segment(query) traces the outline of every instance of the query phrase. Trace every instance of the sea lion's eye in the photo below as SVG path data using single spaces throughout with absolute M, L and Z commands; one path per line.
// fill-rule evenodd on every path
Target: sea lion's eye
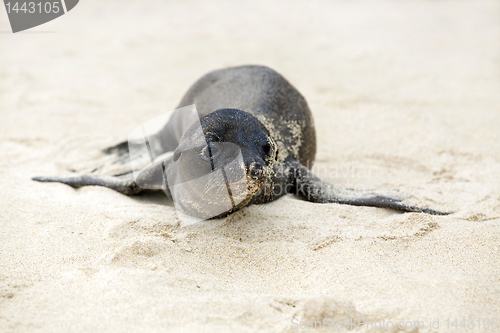
M 266 144 L 262 146 L 262 151 L 263 149 L 264 154 L 269 155 L 271 151 L 271 146 L 268 144 Z

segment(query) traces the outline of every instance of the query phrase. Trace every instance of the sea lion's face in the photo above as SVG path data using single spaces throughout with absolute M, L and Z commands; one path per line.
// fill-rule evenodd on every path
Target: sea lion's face
M 272 186 L 273 167 L 277 154 L 277 146 L 267 130 L 255 117 L 243 111 L 232 109 L 225 109 L 213 112 L 200 120 L 201 126 L 193 126 L 184 134 L 178 147 L 175 151 L 172 159 L 177 174 L 169 178 L 176 178 L 178 183 L 183 183 L 183 190 L 179 193 L 182 198 L 182 209 L 189 214 L 207 218 L 220 216 L 240 208 L 249 204 L 254 196 L 263 190 L 270 195 Z

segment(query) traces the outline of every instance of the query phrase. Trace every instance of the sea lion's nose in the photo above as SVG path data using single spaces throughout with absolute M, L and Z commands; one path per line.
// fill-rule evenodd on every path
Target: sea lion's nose
M 249 169 L 250 177 L 256 180 L 258 180 L 262 178 L 263 174 L 263 166 L 261 163 L 257 162 L 252 162 Z

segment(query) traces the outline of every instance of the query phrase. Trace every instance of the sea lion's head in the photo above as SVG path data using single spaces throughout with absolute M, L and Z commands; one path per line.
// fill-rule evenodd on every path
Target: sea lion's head
M 261 191 L 271 195 L 273 167 L 277 157 L 277 146 L 267 129 L 257 118 L 246 112 L 235 109 L 220 109 L 209 114 L 201 119 L 199 124 L 194 124 L 184 133 L 177 148 L 174 152 L 171 165 L 167 173 L 167 177 L 176 205 L 180 204 L 182 210 L 190 215 L 206 218 L 221 216 L 251 203 L 253 198 Z M 179 189 L 173 190 L 171 184 Z M 180 200 L 175 199 L 176 194 Z

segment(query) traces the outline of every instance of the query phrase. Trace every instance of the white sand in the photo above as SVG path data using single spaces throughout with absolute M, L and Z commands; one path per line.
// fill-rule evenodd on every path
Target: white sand
M 474 318 L 476 329 L 478 320 L 500 316 L 500 10 L 499 1 L 332 1 L 260 2 L 106 1 L 84 0 L 67 15 L 24 33 L 11 35 L 5 11 L 0 10 L 0 324 L 0 332 L 34 332 L 125 331 L 292 332 L 291 319 L 308 320 L 366 318 L 372 321 L 425 321 L 419 332 L 430 332 L 429 319 L 441 321 L 438 331 L 465 331 L 446 327 L 446 319 Z M 61 184 L 38 184 L 29 178 L 38 175 L 65 175 L 93 164 L 96 151 L 125 138 L 136 125 L 164 112 L 173 110 L 188 87 L 202 75 L 213 69 L 250 63 L 271 66 L 290 80 L 307 99 L 315 117 L 318 140 L 317 166 L 319 175 L 327 181 L 352 187 L 395 189 L 416 196 L 425 205 L 458 213 L 444 217 L 334 204 L 312 204 L 290 196 L 271 204 L 249 207 L 226 218 L 180 229 L 172 204 L 159 194 L 128 198 L 105 188 L 89 187 L 76 190 Z

